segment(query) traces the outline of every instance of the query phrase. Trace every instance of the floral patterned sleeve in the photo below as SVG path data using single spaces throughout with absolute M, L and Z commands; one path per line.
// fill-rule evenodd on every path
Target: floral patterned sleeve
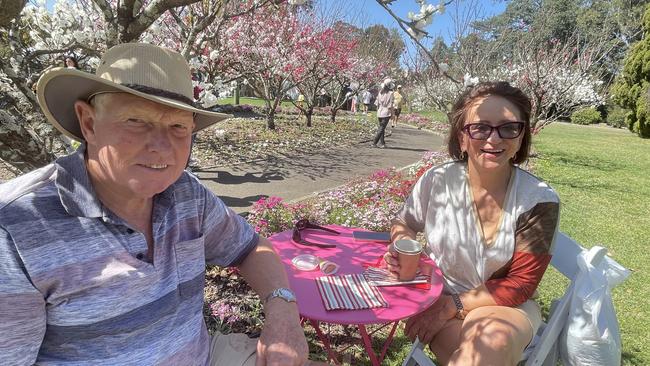
M 559 202 L 543 202 L 536 205 L 531 209 L 519 216 L 516 227 L 515 238 L 515 247 L 512 259 L 500 269 L 486 282 L 486 286 L 498 305 L 515 307 L 530 299 L 535 291 L 551 259 L 552 246 L 557 232 L 559 219 Z

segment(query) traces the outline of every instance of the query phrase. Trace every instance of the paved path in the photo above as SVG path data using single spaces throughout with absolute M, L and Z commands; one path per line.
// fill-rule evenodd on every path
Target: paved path
M 347 147 L 334 147 L 328 150 L 315 151 L 309 154 L 294 156 L 279 156 L 272 159 L 229 167 L 221 167 L 195 172 L 204 184 L 219 196 L 230 207 L 239 213 L 248 211 L 258 199 L 268 196 L 277 196 L 289 201 L 305 197 L 311 194 L 336 187 L 347 182 L 353 177 L 366 176 L 379 169 L 393 167 L 400 168 L 418 161 L 425 151 L 441 149 L 443 138 L 435 134 L 400 124 L 386 140 L 387 149 L 371 148 L 369 140 Z

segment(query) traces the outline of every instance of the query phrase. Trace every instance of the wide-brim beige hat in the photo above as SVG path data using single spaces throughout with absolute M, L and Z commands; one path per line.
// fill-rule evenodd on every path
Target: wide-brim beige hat
M 45 72 L 40 78 L 37 85 L 37 96 L 39 104 L 48 120 L 66 136 L 79 141 L 84 140 L 73 105 L 78 100 L 88 101 L 91 96 L 102 93 L 123 92 L 132 94 L 154 102 L 195 113 L 195 131 L 201 130 L 219 121 L 232 117 L 232 115 L 208 111 L 193 106 L 193 88 L 190 69 L 186 60 L 177 52 L 150 44 L 138 43 L 125 43 L 113 47 L 106 51 L 95 74 L 68 68 L 54 68 Z

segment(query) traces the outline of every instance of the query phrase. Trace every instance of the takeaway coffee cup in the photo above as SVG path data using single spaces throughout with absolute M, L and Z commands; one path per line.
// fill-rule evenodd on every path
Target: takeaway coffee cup
M 417 241 L 410 239 L 401 239 L 393 242 L 393 247 L 398 254 L 398 259 L 400 267 L 399 278 L 400 281 L 409 281 L 414 279 L 419 265 L 420 254 L 422 251 L 422 245 Z

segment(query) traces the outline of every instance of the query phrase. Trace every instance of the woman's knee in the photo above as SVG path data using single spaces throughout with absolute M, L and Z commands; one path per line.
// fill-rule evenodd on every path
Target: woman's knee
M 518 350 L 518 344 L 522 342 L 517 338 L 524 336 L 521 332 L 521 328 L 519 324 L 520 320 L 511 318 L 497 307 L 484 307 L 473 310 L 469 313 L 463 324 L 463 330 L 461 336 L 461 348 L 467 348 L 484 353 L 490 353 L 496 356 L 497 355 L 505 360 L 514 359 Z

